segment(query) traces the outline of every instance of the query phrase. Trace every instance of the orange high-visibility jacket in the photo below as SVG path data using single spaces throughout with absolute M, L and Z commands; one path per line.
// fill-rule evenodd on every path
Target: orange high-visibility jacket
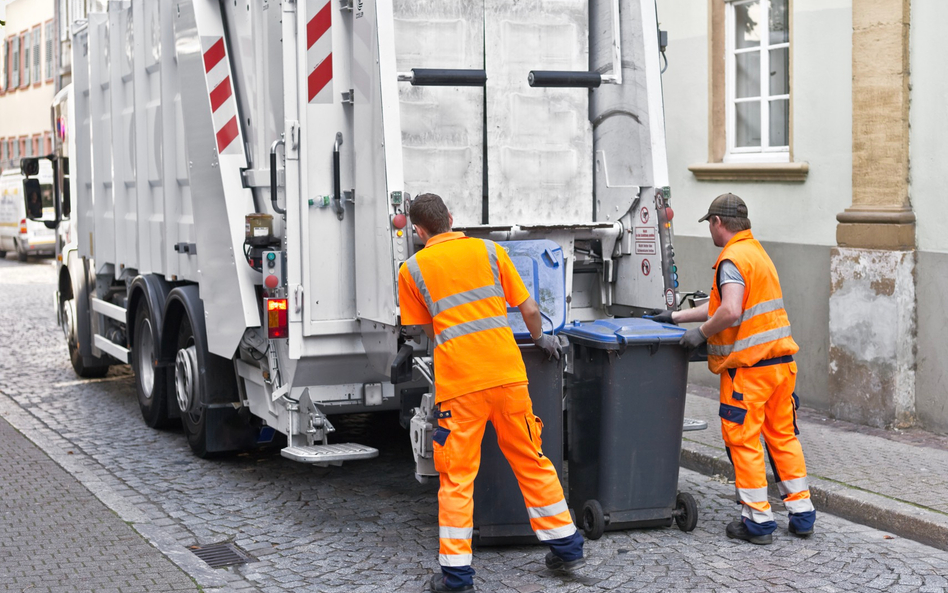
M 708 364 L 711 371 L 718 374 L 729 368 L 749 367 L 763 360 L 794 354 L 800 349 L 792 338 L 790 324 L 785 310 L 778 276 L 774 264 L 758 241 L 754 239 L 750 230 L 739 232 L 725 245 L 714 266 L 715 276 L 709 302 L 709 315 L 712 316 L 721 304 L 721 295 L 717 280 L 717 270 L 722 261 L 729 260 L 737 267 L 745 281 L 742 314 L 735 324 L 708 338 Z
M 523 360 L 507 319 L 507 304 L 519 307 L 530 295 L 504 248 L 491 241 L 467 237 L 462 233 L 451 232 L 437 235 L 427 242 L 425 248 L 411 257 L 400 267 L 398 282 L 401 323 L 405 325 L 421 325 L 432 324 L 435 337 L 434 357 L 436 402 L 441 402 L 464 394 L 509 384 L 527 382 Z

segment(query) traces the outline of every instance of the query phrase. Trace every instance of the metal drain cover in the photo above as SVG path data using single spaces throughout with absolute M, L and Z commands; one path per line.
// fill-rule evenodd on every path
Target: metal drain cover
M 194 554 L 205 562 L 212 568 L 218 568 L 228 566 L 243 564 L 257 560 L 230 542 L 203 546 L 190 546 L 189 550 Z

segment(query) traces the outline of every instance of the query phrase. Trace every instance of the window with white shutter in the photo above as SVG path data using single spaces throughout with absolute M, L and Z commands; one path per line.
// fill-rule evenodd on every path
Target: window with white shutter
M 45 70 L 46 74 L 45 78 L 49 81 L 52 81 L 54 77 L 54 49 L 55 45 L 54 40 L 54 25 L 53 20 L 45 24 L 45 45 L 46 55 Z
M 40 66 L 41 66 L 41 28 L 38 26 L 32 30 L 32 74 L 31 79 L 33 83 L 38 83 L 42 81 Z
M 20 37 L 21 53 L 22 56 L 20 78 L 20 86 L 24 87 L 29 85 L 31 81 L 30 76 L 31 56 L 30 37 L 28 32 L 24 32 Z
M 10 53 L 11 59 L 11 77 L 10 84 L 8 88 L 13 89 L 17 88 L 20 84 L 19 74 L 20 70 L 20 37 L 15 37 L 10 40 L 11 49 Z

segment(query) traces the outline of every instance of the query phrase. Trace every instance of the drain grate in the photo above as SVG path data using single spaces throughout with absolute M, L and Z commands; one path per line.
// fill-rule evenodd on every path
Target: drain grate
M 252 556 L 231 543 L 220 543 L 203 546 L 190 546 L 189 550 L 205 562 L 212 568 L 219 568 L 223 567 L 243 564 L 256 561 Z

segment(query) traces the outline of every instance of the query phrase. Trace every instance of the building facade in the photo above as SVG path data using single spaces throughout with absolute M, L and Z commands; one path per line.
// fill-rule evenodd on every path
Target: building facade
M 714 196 L 731 190 L 746 200 L 755 233 L 777 264 L 795 337 L 801 346 L 797 392 L 805 404 L 842 419 L 877 426 L 918 426 L 948 434 L 948 372 L 941 361 L 948 348 L 942 329 L 948 326 L 948 216 L 940 167 L 946 152 L 948 72 L 940 67 L 940 27 L 948 18 L 948 3 L 925 0 L 658 0 L 661 28 L 669 31 L 668 68 L 663 77 L 670 172 L 682 287 L 709 290 L 716 253 L 705 224 L 696 223 Z M 716 378 L 692 364 L 693 379 L 715 385 Z
M 19 166 L 19 159 L 25 156 L 47 155 L 52 149 L 50 105 L 55 92 L 58 73 L 58 33 L 55 21 L 54 0 L 0 0 L 5 10 L 4 25 L 0 30 L 0 170 Z

